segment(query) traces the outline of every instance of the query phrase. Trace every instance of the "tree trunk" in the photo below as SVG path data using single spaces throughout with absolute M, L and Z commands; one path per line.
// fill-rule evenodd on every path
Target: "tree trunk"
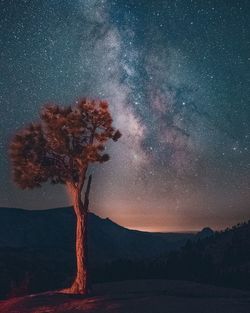
M 84 204 L 82 203 L 81 196 L 81 191 L 77 189 L 70 190 L 73 199 L 73 203 L 74 209 L 76 216 L 76 260 L 77 270 L 75 279 L 72 285 L 68 291 L 74 294 L 83 294 L 85 295 L 89 293 L 90 287 L 88 269 L 88 256 L 87 233 L 87 222 L 88 216 L 89 194 L 91 181 L 91 177 L 90 175 L 87 188 L 85 195 Z
M 79 294 L 87 294 L 89 291 L 88 270 L 87 257 L 87 220 L 88 216 L 86 211 L 82 214 L 77 214 L 76 216 L 77 220 L 76 233 L 76 260 L 77 270 L 75 279 L 70 289 L 72 293 Z

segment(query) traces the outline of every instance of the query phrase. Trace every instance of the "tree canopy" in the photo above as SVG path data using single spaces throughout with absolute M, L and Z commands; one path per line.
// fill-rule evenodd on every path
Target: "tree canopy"
M 14 180 L 22 189 L 38 187 L 43 183 L 48 181 L 54 184 L 60 183 L 63 184 L 70 183 L 77 188 L 81 190 L 84 182 L 85 176 L 89 163 L 98 162 L 102 163 L 109 160 L 109 155 L 104 152 L 105 148 L 105 143 L 110 139 L 116 141 L 121 137 L 121 133 L 113 128 L 111 115 L 106 101 L 87 99 L 82 99 L 72 106 L 62 107 L 55 105 L 47 105 L 42 108 L 39 121 L 31 124 L 18 132 L 12 140 L 10 147 L 10 155 L 12 160 Z

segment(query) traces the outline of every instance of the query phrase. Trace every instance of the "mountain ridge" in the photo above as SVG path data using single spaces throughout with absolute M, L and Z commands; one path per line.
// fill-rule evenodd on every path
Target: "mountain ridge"
M 42 210 L 28 210 L 21 208 L 12 208 L 0 207 L 0 247 L 25 248 L 37 248 L 74 246 L 75 232 L 75 216 L 72 207 L 65 207 Z M 105 247 L 105 253 L 102 253 L 102 259 L 108 260 L 124 257 L 128 258 L 132 257 L 134 260 L 135 254 L 138 257 L 154 257 L 170 250 L 178 248 L 184 244 L 187 239 L 191 239 L 195 235 L 188 233 L 153 233 L 136 230 L 131 230 L 124 227 L 107 218 L 102 218 L 93 213 L 89 213 L 89 238 L 90 255 L 100 255 L 101 248 Z M 110 257 L 113 252 L 114 256 Z M 147 248 L 151 245 L 151 249 Z

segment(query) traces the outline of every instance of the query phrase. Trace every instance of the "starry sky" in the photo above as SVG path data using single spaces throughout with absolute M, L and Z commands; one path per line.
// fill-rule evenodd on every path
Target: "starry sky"
M 248 0 L 206 0 L 202 1 L 194 0 L 73 0 L 0 0 L 0 7 L 0 182 L 0 206 L 42 209 L 69 205 L 69 198 L 63 186 L 45 185 L 41 188 L 30 191 L 20 191 L 12 184 L 8 156 L 8 144 L 12 135 L 29 122 L 38 118 L 39 108 L 46 103 L 71 104 L 81 96 L 108 99 L 115 124 L 124 135 L 118 143 L 110 143 L 107 148 L 111 158 L 109 162 L 89 169 L 93 174 L 93 186 L 91 196 L 91 210 L 102 217 L 108 217 L 120 224 L 130 228 L 151 231 L 178 231 L 197 230 L 207 226 L 218 230 L 250 218 L 250 63 L 250 4 Z

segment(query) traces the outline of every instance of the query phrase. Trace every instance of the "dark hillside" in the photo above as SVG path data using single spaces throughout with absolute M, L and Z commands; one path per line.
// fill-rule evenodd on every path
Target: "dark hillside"
M 32 211 L 10 208 L 0 208 L 0 297 L 4 297 L 65 287 L 70 283 L 74 275 L 75 267 L 74 249 L 75 233 L 75 216 L 71 207 L 46 210 Z M 189 239 L 194 238 L 194 234 L 158 234 L 129 230 L 113 222 L 109 219 L 103 219 L 90 212 L 89 217 L 89 244 L 90 266 L 92 270 L 92 277 L 94 281 L 101 281 L 106 280 L 106 265 L 108 266 L 113 262 L 133 262 L 139 263 L 157 258 L 171 250 L 179 248 Z M 110 279 L 115 281 L 120 277 L 115 270 Z

